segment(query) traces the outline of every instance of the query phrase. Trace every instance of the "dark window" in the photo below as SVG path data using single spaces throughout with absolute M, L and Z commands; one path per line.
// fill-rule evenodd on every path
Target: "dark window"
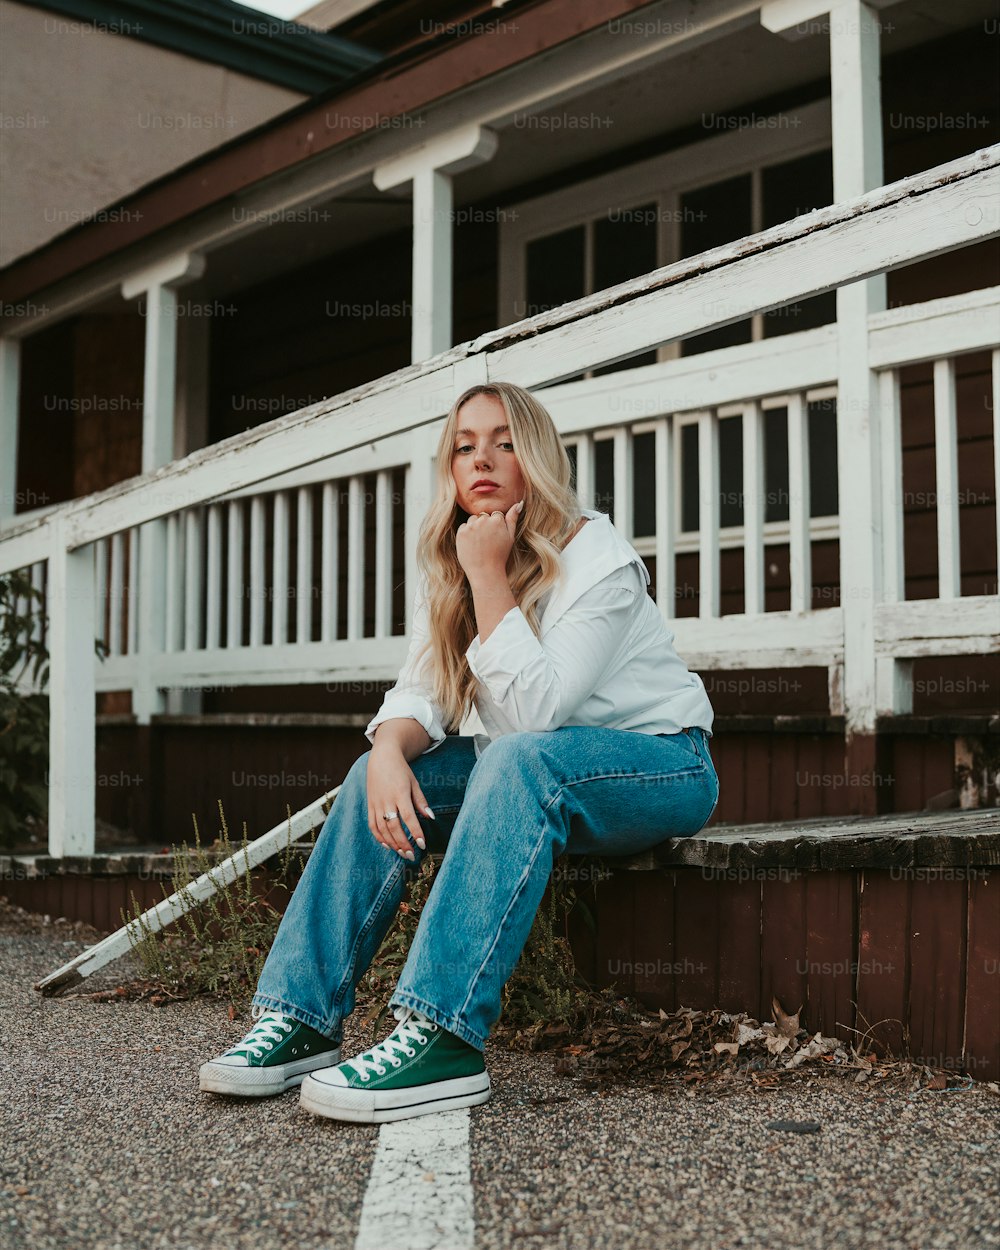
M 533 316 L 581 297 L 584 293 L 584 226 L 578 226 L 529 242 L 526 249 L 526 308 L 519 311 L 519 318 Z
M 750 174 L 745 174 L 684 193 L 681 197 L 681 256 L 689 257 L 748 235 L 752 232 L 752 183 Z M 689 338 L 683 342 L 682 353 L 686 356 L 751 341 L 751 321 L 747 319 Z
M 528 242 L 526 249 L 526 306 L 516 312 L 516 319 L 534 316 L 581 297 L 584 293 L 584 264 L 585 228 L 581 225 Z M 581 380 L 583 373 L 553 381 L 563 382 Z
M 649 272 L 657 267 L 657 206 L 655 202 L 631 209 L 620 210 L 594 222 L 593 235 L 593 254 L 594 290 L 601 290 Z M 594 376 L 657 362 L 654 350 L 593 370 Z
M 832 150 L 826 150 L 762 169 L 762 228 L 766 229 L 833 202 L 832 165 Z M 786 333 L 814 328 L 834 321 L 836 317 L 836 296 L 834 290 L 772 310 L 763 315 L 763 332 L 765 338 L 775 337 Z

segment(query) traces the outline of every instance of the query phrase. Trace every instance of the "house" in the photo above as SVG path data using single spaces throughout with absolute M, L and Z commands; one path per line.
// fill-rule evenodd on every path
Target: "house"
M 61 233 L 3 269 L 0 569 L 28 568 L 48 596 L 53 715 L 51 853 L 91 853 L 95 814 L 154 843 L 180 840 L 194 811 L 210 818 L 220 797 L 232 824 L 260 831 L 337 785 L 364 744 L 361 732 L 405 654 L 416 528 L 426 508 L 436 433 L 451 397 L 471 380 L 503 376 L 540 390 L 571 451 L 581 500 L 608 513 L 643 556 L 681 656 L 703 676 L 717 715 L 712 750 L 722 783 L 719 824 L 991 807 L 999 803 L 1000 601 L 997 588 L 1000 348 L 996 14 L 983 0 L 957 0 L 943 9 L 850 0 L 542 0 L 424 4 L 390 1 L 353 8 L 331 34 L 373 55 L 366 68 L 123 196 L 109 215 Z M 94 633 L 108 654 L 91 662 Z
M 225 0 L 205 5 L 128 0 L 113 6 L 82 0 L 4 0 L 0 5 L 0 34 L 4 47 L 2 182 L 3 231 L 0 240 L 0 266 L 7 265 L 79 224 L 96 218 L 129 193 L 285 111 L 320 90 L 340 84 L 381 58 L 379 53 L 293 22 L 275 22 L 256 10 Z

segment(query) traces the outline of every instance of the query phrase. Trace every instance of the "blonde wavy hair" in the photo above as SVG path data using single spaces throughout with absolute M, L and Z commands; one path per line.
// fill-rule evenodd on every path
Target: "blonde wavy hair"
M 459 506 L 452 470 L 458 415 L 463 405 L 475 395 L 495 396 L 504 409 L 514 452 L 525 484 L 524 507 L 506 567 L 512 594 L 536 637 L 539 629 L 538 600 L 561 578 L 560 551 L 583 515 L 571 480 L 572 466 L 549 412 L 527 390 L 507 381 L 473 386 L 458 396 L 449 412 L 439 439 L 436 461 L 437 493 L 421 525 L 416 548 L 417 567 L 425 580 L 430 638 L 420 654 L 431 653 L 433 697 L 443 713 L 446 731 L 454 734 L 473 705 L 476 681 L 464 654 L 478 632 L 471 589 L 456 553 L 456 531 L 469 515 Z

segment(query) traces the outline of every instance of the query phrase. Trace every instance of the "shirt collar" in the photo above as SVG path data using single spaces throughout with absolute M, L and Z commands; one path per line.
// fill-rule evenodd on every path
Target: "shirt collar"
M 634 563 L 641 569 L 646 585 L 651 580 L 643 560 L 631 545 L 614 526 L 609 515 L 589 508 L 581 508 L 581 513 L 590 519 L 561 553 L 563 577 L 555 586 L 540 620 L 540 636 L 544 634 L 581 594 L 615 570 L 627 564 Z

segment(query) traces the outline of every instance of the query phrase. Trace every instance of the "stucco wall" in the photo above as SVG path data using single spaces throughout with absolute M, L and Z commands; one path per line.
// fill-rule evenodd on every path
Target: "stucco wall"
M 0 265 L 8 264 L 133 190 L 300 102 L 302 94 L 154 45 L 51 12 L 0 0 L 0 42 L 3 46 L 0 103 Z

